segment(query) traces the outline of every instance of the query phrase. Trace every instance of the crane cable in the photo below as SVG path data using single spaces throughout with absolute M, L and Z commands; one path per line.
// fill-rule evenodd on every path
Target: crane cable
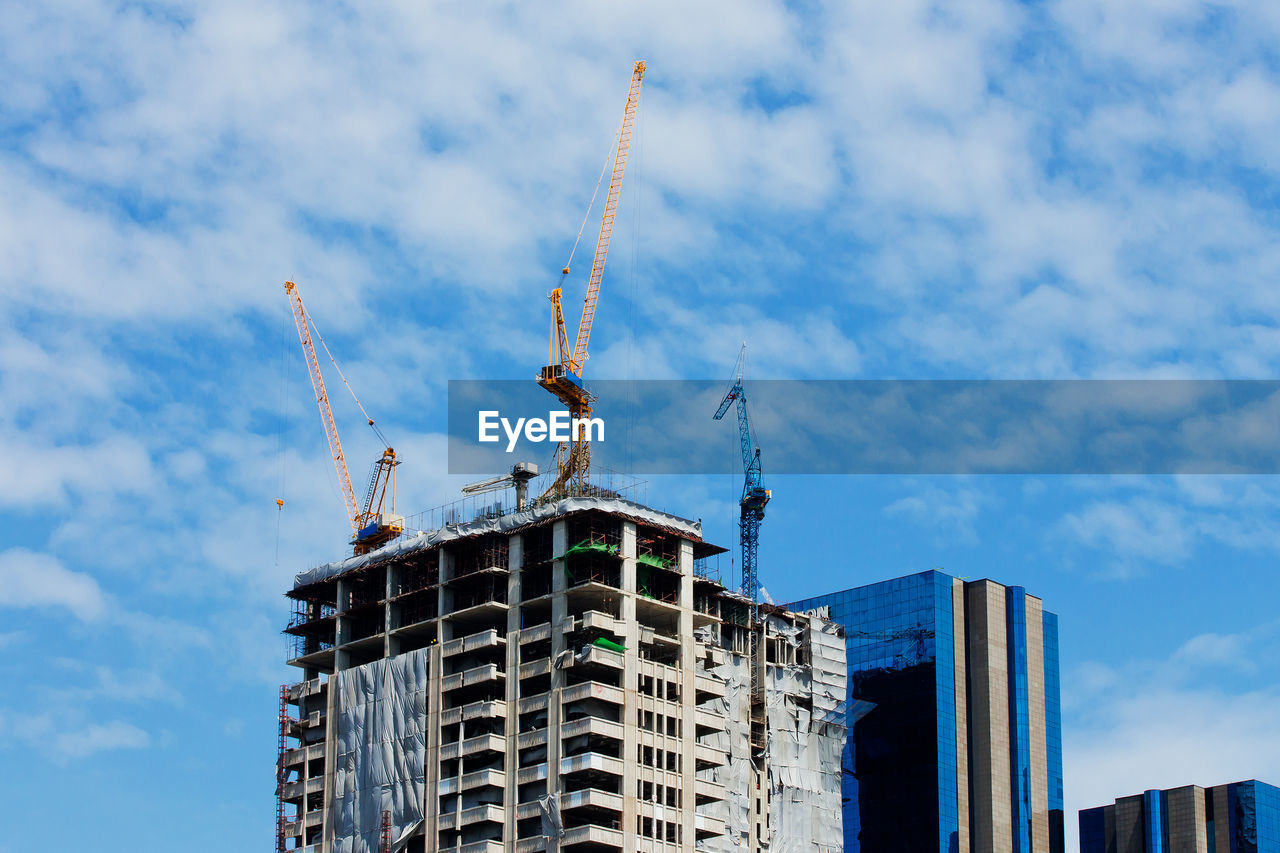
M 289 389 L 287 356 L 288 348 L 288 327 L 286 323 L 282 328 L 280 363 L 281 378 L 280 385 L 282 419 L 277 436 L 277 455 L 278 459 L 277 496 L 275 501 L 277 506 L 275 554 L 275 568 L 279 569 L 279 558 L 286 469 L 286 454 L 283 444 L 285 434 L 288 428 L 288 417 Z
M 308 311 L 306 317 L 307 322 L 324 349 L 334 367 L 359 409 L 366 419 L 368 424 L 385 447 L 390 446 L 386 438 L 378 428 L 361 403 L 328 348 L 323 338 L 316 327 Z
M 607 154 L 590 202 L 586 211 L 567 261 L 561 271 L 562 278 L 569 274 L 572 261 L 584 231 L 604 177 L 614 156 L 625 118 L 625 114 L 620 121 L 614 137 L 614 141 Z
M 636 330 L 635 319 L 637 296 L 636 270 L 638 253 L 638 234 L 640 229 L 644 167 L 644 145 L 645 115 L 640 109 L 641 93 L 637 93 L 637 135 L 639 139 L 638 153 L 632 169 L 634 192 L 631 254 L 629 272 L 628 317 L 628 345 L 627 368 L 629 384 L 628 391 L 629 406 L 626 427 L 626 450 L 624 455 L 627 461 L 627 472 L 634 472 L 635 466 L 634 437 L 635 416 L 638 400 L 636 381 Z

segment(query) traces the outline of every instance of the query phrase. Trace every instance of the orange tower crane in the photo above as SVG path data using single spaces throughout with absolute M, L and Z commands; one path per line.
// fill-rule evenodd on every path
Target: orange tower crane
M 574 347 L 570 351 L 561 302 L 561 288 L 557 287 L 551 292 L 552 313 L 548 363 L 542 370 L 537 382 L 559 398 L 567 407 L 572 419 L 584 419 L 590 414 L 593 397 L 582 383 L 582 370 L 588 355 L 587 350 L 625 170 L 645 65 L 645 61 L 637 61 L 634 65 L 630 86 L 613 158 L 613 166 L 590 276 Z M 558 476 L 544 496 L 582 490 L 586 483 L 590 462 L 590 444 L 571 429 L 570 441 L 560 446 L 557 453 Z M 567 264 L 561 272 L 566 277 L 570 270 Z
M 351 543 L 356 554 L 363 554 L 393 539 L 403 531 L 404 518 L 395 514 L 395 468 L 400 464 L 393 449 L 364 409 L 330 353 L 330 358 L 368 423 L 385 446 L 381 456 L 374 464 L 362 510 L 357 502 L 323 379 L 312 341 L 312 323 L 295 284 L 288 280 L 283 287 L 289 299 L 317 403 L 352 530 Z M 328 354 L 327 347 L 317 331 L 316 335 Z

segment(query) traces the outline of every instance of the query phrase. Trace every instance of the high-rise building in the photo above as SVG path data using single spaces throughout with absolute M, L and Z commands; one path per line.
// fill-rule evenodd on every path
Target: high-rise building
M 325 853 L 444 851 L 455 853 L 604 853 L 608 851 L 834 853 L 841 849 L 838 756 L 844 739 L 846 674 L 842 629 L 821 616 L 763 607 L 763 620 L 752 622 L 749 602 L 722 586 L 702 561 L 725 550 L 702 540 L 700 524 L 615 497 L 570 498 L 406 535 L 374 551 L 300 573 L 287 594 L 294 604 L 292 665 L 302 669 L 300 682 L 282 689 L 277 849 Z
M 828 606 L 831 618 L 845 626 L 849 682 L 848 735 L 843 756 L 843 818 L 846 853 L 1060 853 L 1064 850 L 1062 764 L 1057 618 L 1020 587 L 1007 587 L 989 580 L 963 581 L 934 570 L 795 602 L 792 610 Z
M 1119 798 L 1112 804 L 1079 811 L 1080 853 L 1280 853 L 1280 788 L 1254 780 L 1206 788 L 1187 786 L 1165 790 L 1148 790 L 1141 794 Z

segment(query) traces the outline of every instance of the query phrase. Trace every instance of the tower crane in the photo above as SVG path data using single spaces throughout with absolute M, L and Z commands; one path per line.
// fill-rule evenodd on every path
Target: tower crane
M 395 514 L 395 469 L 400 463 L 393 448 L 387 445 L 386 439 L 366 412 L 330 354 L 330 358 L 368 423 L 385 447 L 381 456 L 374 463 L 362 510 L 357 502 L 323 379 L 313 344 L 311 332 L 314 326 L 305 308 L 295 283 L 288 281 L 283 286 L 289 299 L 318 407 L 352 530 L 351 542 L 357 555 L 373 550 L 403 532 L 404 518 Z M 327 347 L 317 331 L 316 335 L 328 354 Z
M 742 593 L 750 598 L 754 614 L 759 594 L 759 580 L 757 562 L 757 550 L 760 524 L 765 514 L 765 508 L 771 497 L 771 492 L 763 486 L 761 471 L 760 448 L 754 445 L 751 432 L 745 391 L 742 384 L 745 364 L 746 345 L 744 342 L 738 358 L 733 384 L 726 394 L 714 416 L 715 421 L 722 419 L 731 405 L 736 404 L 745 481 L 740 501 L 740 542 L 742 554 Z
M 593 398 L 582 382 L 582 370 L 588 355 L 587 350 L 621 189 L 645 65 L 643 60 L 634 64 L 628 95 L 612 161 L 613 166 L 587 290 L 574 344 L 571 350 L 564 320 L 560 287 L 555 288 L 550 295 L 552 310 L 548 364 L 543 368 L 537 382 L 557 397 L 568 408 L 572 421 L 584 419 L 590 414 Z M 557 449 L 557 477 L 543 497 L 585 487 L 590 464 L 590 443 L 571 428 L 569 441 Z M 562 279 L 570 273 L 567 263 L 562 272 Z
M 463 495 L 471 495 L 504 490 L 514 486 L 516 493 L 516 510 L 524 510 L 527 506 L 528 482 L 538 475 L 538 465 L 528 462 L 519 462 L 514 465 L 509 473 L 478 482 L 465 485 L 461 491 Z

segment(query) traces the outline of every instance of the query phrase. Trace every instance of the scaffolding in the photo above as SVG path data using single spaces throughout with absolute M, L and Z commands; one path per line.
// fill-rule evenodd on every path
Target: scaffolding
M 619 519 L 594 511 L 573 514 L 568 517 L 566 527 L 566 537 L 572 549 L 591 547 L 608 550 L 616 554 L 621 544 L 621 523 Z
M 289 772 L 287 768 L 286 758 L 290 729 L 296 722 L 289 713 L 290 692 L 288 685 L 282 685 L 280 691 L 280 702 L 278 720 L 278 750 L 276 792 L 276 853 L 285 853 L 288 834 L 287 829 L 290 822 L 286 814 L 285 790 L 287 785 Z
M 399 572 L 392 576 L 396 578 L 393 596 L 398 596 L 437 586 L 439 582 L 439 550 L 429 549 L 413 555 L 404 561 Z
M 676 532 L 645 525 L 638 525 L 636 527 L 636 549 L 638 561 L 665 568 L 678 567 L 681 537 Z
M 491 534 L 472 541 L 466 541 L 458 546 L 454 554 L 454 561 L 451 579 L 456 579 L 490 569 L 507 570 L 509 563 L 509 552 L 508 537 L 501 534 Z

